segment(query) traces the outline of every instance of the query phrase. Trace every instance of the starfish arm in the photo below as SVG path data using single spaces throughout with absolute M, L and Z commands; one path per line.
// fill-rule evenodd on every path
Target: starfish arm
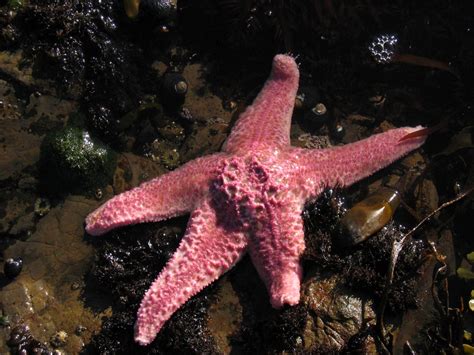
M 266 286 L 270 297 L 270 303 L 275 308 L 281 308 L 284 304 L 295 305 L 300 301 L 300 287 L 302 276 L 302 268 L 300 264 L 300 257 L 305 248 L 303 224 L 301 214 L 304 204 L 298 199 L 286 200 L 274 203 L 266 203 L 265 214 L 261 221 L 257 222 L 258 228 L 250 234 L 249 243 L 249 250 L 253 263 Z
M 188 300 L 232 267 L 243 255 L 246 251 L 247 239 L 240 230 L 224 228 L 230 224 L 219 222 L 215 211 L 207 201 L 192 213 L 186 232 L 177 250 L 144 296 L 139 309 L 135 326 L 135 339 L 139 344 L 144 345 L 151 343 L 164 324 L 172 315 L 178 309 Z
M 348 186 L 364 178 L 385 167 L 423 144 L 427 136 L 419 136 L 404 140 L 400 140 L 407 135 L 422 129 L 423 127 L 419 126 L 414 128 L 408 127 L 394 129 L 378 134 L 357 142 L 338 147 L 320 150 L 311 150 L 295 148 L 291 149 L 292 159 L 296 162 L 294 171 L 291 173 L 294 179 L 298 180 L 303 189 L 306 199 L 316 196 L 324 187 Z
M 241 152 L 246 152 L 252 149 L 278 148 L 288 146 L 290 141 L 289 136 L 294 103 L 299 81 L 299 73 L 297 65 L 292 57 L 285 55 L 276 55 L 273 61 L 272 71 L 264 86 L 254 101 L 239 118 L 223 147 L 223 151 L 234 153 Z
M 138 187 L 116 196 L 108 201 L 86 217 L 86 231 L 92 235 L 101 235 L 115 228 L 125 225 L 162 220 L 187 213 L 193 210 L 197 201 L 207 192 L 214 171 L 223 158 L 225 154 L 216 154 L 194 160 L 171 172 L 144 183 Z

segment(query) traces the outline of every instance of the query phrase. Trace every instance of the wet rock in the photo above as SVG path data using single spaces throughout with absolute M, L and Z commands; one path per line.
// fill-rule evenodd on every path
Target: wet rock
M 432 295 L 432 293 L 426 290 L 430 290 L 433 280 L 433 275 L 436 265 L 436 259 L 432 255 L 420 271 L 420 275 L 417 286 L 417 308 L 408 310 L 403 316 L 400 327 L 396 331 L 393 343 L 394 353 L 402 353 L 408 340 L 411 346 L 418 352 L 423 353 L 429 353 L 436 352 L 434 339 L 430 339 L 427 329 L 435 323 L 438 315 Z
M 231 340 L 233 335 L 236 334 L 242 322 L 243 310 L 238 297 L 227 277 L 224 277 L 219 283 L 218 289 L 215 301 L 211 303 L 208 312 L 208 319 L 207 326 L 216 344 L 216 346 L 219 352 L 227 354 L 231 353 L 232 348 L 232 344 Z
M 110 181 L 115 168 L 116 158 L 115 153 L 101 142 L 91 137 L 88 131 L 73 127 L 67 127 L 62 130 L 54 132 L 45 137 L 44 141 L 41 148 L 41 167 L 42 183 L 47 190 L 55 192 L 89 190 L 98 187 L 104 186 Z
M 69 114 L 77 110 L 77 102 L 62 99 L 48 95 L 39 95 L 31 94 L 29 98 L 29 102 L 25 110 L 26 117 L 32 122 L 28 129 L 33 133 L 42 136 L 52 131 L 63 127 L 67 121 Z
M 375 119 L 372 117 L 359 114 L 349 114 L 347 117 L 348 122 L 352 123 L 350 124 L 354 124 L 370 126 L 374 123 Z
M 30 96 L 30 104 L 27 106 L 15 97 L 19 94 L 15 90 L 13 85 L 0 80 L 0 90 L 9 93 L 4 103 L 5 107 L 11 107 L 12 112 L 6 113 L 0 108 L 0 118 L 3 111 L 5 115 L 1 121 L 2 129 L 0 132 L 0 141 L 2 144 L 0 151 L 0 180 L 4 180 L 8 178 L 18 178 L 21 171 L 35 164 L 39 158 L 39 149 L 43 135 L 51 128 L 62 126 L 67 119 L 68 114 L 75 109 L 76 104 L 70 101 L 62 100 L 49 96 L 44 95 L 38 98 L 33 95 Z M 20 117 L 26 117 L 25 111 L 28 113 L 28 119 L 20 119 Z
M 21 218 L 28 214 L 34 204 L 35 198 L 34 194 L 28 193 L 20 193 L 15 189 L 4 191 L 0 198 L 0 207 L 1 205 L 0 214 L 0 232 L 3 233 L 7 232 L 14 224 L 18 222 L 20 218 Z M 26 216 L 24 222 L 28 222 Z
M 200 64 L 190 64 L 184 68 L 183 75 L 187 80 L 189 85 L 189 89 L 185 100 L 184 105 L 190 112 L 193 117 L 208 119 L 214 117 L 220 117 L 224 122 L 229 123 L 232 117 L 232 113 L 224 109 L 222 99 L 216 95 L 209 91 L 209 83 L 205 80 L 206 74 L 206 67 Z
M 4 80 L 0 80 L 0 120 L 2 121 L 6 120 L 19 119 L 23 112 L 23 106 L 21 101 L 16 97 L 14 88 L 11 84 Z
M 379 352 L 378 339 L 374 332 L 373 328 L 367 328 L 361 331 L 357 334 L 352 337 L 347 344 L 345 350 L 344 348 L 343 353 L 358 354 L 378 354 Z
M 3 142 L 0 151 L 0 180 L 4 180 L 10 178 L 16 179 L 20 172 L 27 167 L 31 166 L 37 162 L 39 158 L 41 139 L 22 130 L 22 123 L 9 121 L 2 123 L 2 129 L 0 133 L 0 141 Z
M 37 188 L 38 184 L 38 180 L 35 178 L 31 176 L 27 177 L 25 177 L 20 179 L 18 182 L 18 187 L 19 189 L 28 190 L 34 190 Z
M 342 138 L 340 141 L 344 144 L 348 144 L 362 139 L 367 137 L 371 134 L 369 129 L 367 128 L 365 123 L 358 121 L 351 121 L 342 117 L 338 117 L 339 120 L 338 123 L 344 129 L 344 133 Z M 339 116 L 343 114 L 339 112 Z
M 69 334 L 73 334 L 78 323 L 89 329 L 80 335 L 84 342 L 89 340 L 93 332 L 98 329 L 104 308 L 95 315 L 90 309 L 85 307 L 81 294 L 81 290 L 71 290 L 70 284 L 83 276 L 89 270 L 93 257 L 93 248 L 84 242 L 83 237 L 84 233 L 83 226 L 84 219 L 87 214 L 99 205 L 95 200 L 89 200 L 82 197 L 71 196 L 61 205 L 53 208 L 48 215 L 41 219 L 38 223 L 36 232 L 26 241 L 19 241 L 5 250 L 5 258 L 12 258 L 21 256 L 23 260 L 23 270 L 15 279 L 3 288 L 0 294 L 0 300 L 4 314 L 11 319 L 12 327 L 22 324 L 27 325 L 34 339 L 42 343 L 48 343 L 52 335 L 61 330 L 65 331 Z M 64 348 L 66 353 L 77 353 L 82 349 L 74 348 L 77 342 L 73 343 L 68 342 Z M 25 323 L 18 323 L 21 318 Z
M 215 119 L 206 123 L 196 122 L 193 124 L 191 133 L 188 135 L 181 148 L 180 153 L 183 162 L 186 162 L 200 156 L 210 154 L 219 151 L 223 143 L 227 137 L 228 124 L 219 119 Z
M 167 171 L 164 167 L 149 158 L 142 157 L 129 153 L 125 153 L 119 156 L 113 179 L 113 189 L 115 194 L 123 192 L 139 185 L 143 182 L 147 181 L 164 173 Z
M 162 165 L 168 169 L 173 169 L 177 168 L 180 164 L 180 157 L 178 152 L 176 148 L 173 148 L 173 146 L 165 141 L 159 140 L 157 139 L 151 144 L 150 149 L 150 155 L 153 161 L 158 162 Z
M 376 318 L 372 302 L 368 296 L 358 295 L 343 286 L 344 282 L 338 275 L 313 275 L 304 284 L 302 290 L 302 302 L 309 308 L 311 316 L 307 319 L 303 340 L 304 347 L 305 351 L 332 351 L 336 352 L 342 350 L 351 337 L 358 333 L 368 320 Z
M 165 124 L 157 125 L 158 133 L 165 139 L 173 139 L 171 143 L 176 144 L 182 144 L 182 146 L 176 146 L 173 148 L 177 149 L 182 163 L 186 162 L 199 156 L 209 154 L 219 150 L 227 135 L 229 123 L 231 121 L 232 113 L 224 109 L 220 98 L 209 91 L 208 83 L 205 80 L 205 67 L 200 64 L 190 64 L 185 67 L 182 74 L 186 79 L 188 83 L 188 91 L 185 98 L 184 106 L 187 117 L 192 117 L 192 125 L 189 129 L 190 132 L 182 143 L 183 134 L 180 125 L 172 121 Z M 180 138 L 181 140 L 176 141 L 176 137 Z
M 10 230 L 9 233 L 15 236 L 19 235 L 32 230 L 34 228 L 35 224 L 35 215 L 32 211 L 32 213 L 27 214 L 20 217 Z
M 438 207 L 439 200 L 437 190 L 433 182 L 429 180 L 425 179 L 416 187 L 414 194 L 417 197 L 415 207 L 416 205 L 416 210 L 422 217 L 426 216 L 433 211 Z
M 167 120 L 159 125 L 157 129 L 158 134 L 165 140 L 178 147 L 183 141 L 185 139 L 184 128 L 176 122 Z
M 162 124 L 164 113 L 163 108 L 160 104 L 153 102 L 154 98 L 153 101 L 142 104 L 136 109 L 129 112 L 120 118 L 117 124 L 117 128 L 121 131 L 133 126 L 136 122 L 141 121 L 148 121 L 152 123 L 155 127 Z
M 291 145 L 304 148 L 313 149 L 323 149 L 328 148 L 332 146 L 331 144 L 328 136 L 318 136 L 312 135 L 308 133 L 304 133 L 304 134 L 299 135 L 295 141 L 296 142 Z
M 6 51 L 0 51 L 0 67 L 1 71 L 8 75 L 9 77 L 13 78 L 19 82 L 26 87 L 30 87 L 30 88 L 34 86 L 35 81 L 32 75 L 33 70 L 31 66 L 27 65 L 21 65 L 25 62 L 24 58 L 24 54 L 22 50 L 12 51 L 14 52 Z
M 0 151 L 0 180 L 17 177 L 23 169 L 36 163 L 39 157 L 39 146 L 41 142 L 40 138 L 28 132 L 29 125 L 28 121 L 20 119 L 23 113 L 21 103 L 8 103 L 15 102 L 17 98 L 5 99 L 5 102 L 2 104 L 7 110 L 0 108 L 0 116 L 2 128 L 0 131 L 0 142 L 2 143 Z M 13 86 L 3 81 L 3 87 L 1 90 L 10 92 L 13 96 L 16 95 Z M 0 81 L 0 85 L 2 85 L 2 81 Z

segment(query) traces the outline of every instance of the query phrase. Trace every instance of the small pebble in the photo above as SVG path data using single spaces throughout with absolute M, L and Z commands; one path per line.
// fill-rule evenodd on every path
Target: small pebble
M 237 103 L 235 101 L 231 100 L 227 100 L 223 102 L 223 108 L 228 111 L 233 111 L 236 107 L 237 109 Z
M 343 126 L 341 124 L 337 123 L 332 130 L 331 135 L 333 138 L 339 140 L 343 138 L 345 134 L 345 130 Z
M 326 106 L 322 103 L 318 103 L 312 110 L 312 111 L 315 115 L 320 116 L 326 114 L 327 110 Z
M 102 189 L 98 188 L 95 192 L 95 197 L 97 200 L 101 200 L 103 196 L 103 192 Z

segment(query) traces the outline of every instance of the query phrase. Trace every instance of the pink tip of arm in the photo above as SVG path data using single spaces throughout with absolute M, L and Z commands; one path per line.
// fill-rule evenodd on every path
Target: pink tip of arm
M 292 152 L 296 159 L 295 169 L 291 174 L 304 186 L 305 198 L 314 198 L 325 187 L 341 187 L 348 186 L 374 173 L 421 146 L 426 138 L 424 127 L 418 126 L 416 127 L 406 127 L 389 130 L 385 132 L 373 135 L 365 139 L 353 143 L 326 149 L 307 149 L 293 148 Z
M 289 78 L 293 79 L 295 78 L 299 78 L 299 72 L 298 67 L 293 57 L 289 55 L 279 54 L 274 57 L 272 67 L 272 72 L 270 78 L 278 80 L 279 79 L 285 79 Z
M 329 186 L 335 186 L 337 185 L 348 186 L 368 176 L 385 167 L 404 156 L 415 149 L 419 148 L 425 141 L 426 135 L 420 135 L 416 134 L 412 137 L 408 139 L 401 139 L 409 135 L 422 131 L 424 127 L 418 126 L 416 127 L 406 127 L 394 129 L 375 135 L 354 143 L 328 150 L 329 159 L 326 164 L 328 169 L 327 171 L 332 175 L 328 177 Z
M 271 202 L 267 204 L 267 223 L 260 226 L 258 230 L 253 231 L 252 236 L 249 240 L 249 249 L 252 260 L 260 276 L 264 280 L 269 294 L 272 307 L 279 308 L 286 304 L 295 305 L 299 303 L 300 297 L 300 287 L 302 276 L 302 268 L 300 264 L 300 257 L 305 248 L 303 224 L 301 218 L 303 203 L 298 199 L 287 198 L 281 201 L 281 205 L 276 208 L 271 207 Z
M 271 73 L 265 84 L 252 104 L 243 112 L 234 126 L 231 133 L 223 146 L 223 151 L 234 153 L 243 152 L 255 149 L 274 149 L 289 146 L 289 138 L 293 109 L 299 81 L 299 72 L 297 64 L 291 56 L 281 54 L 274 57 Z
M 438 130 L 439 130 L 439 127 L 435 126 L 436 127 L 430 127 L 417 129 L 412 132 L 407 134 L 400 139 L 399 142 L 403 142 L 403 141 L 412 139 L 420 137 L 426 138 L 429 135 Z

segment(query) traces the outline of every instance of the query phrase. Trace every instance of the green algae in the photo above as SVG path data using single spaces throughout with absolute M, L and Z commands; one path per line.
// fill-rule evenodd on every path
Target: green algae
M 23 0 L 8 0 L 7 2 L 7 6 L 12 9 L 16 9 L 21 7 L 25 4 Z
M 46 136 L 41 147 L 41 170 L 42 184 L 48 191 L 57 192 L 86 192 L 96 188 L 105 186 L 111 180 L 116 164 L 116 153 L 99 140 L 92 137 L 87 130 L 77 127 L 70 126 L 51 133 Z
M 467 254 L 466 257 L 468 261 L 472 264 L 474 264 L 474 252 L 471 252 Z
M 470 280 L 474 280 L 474 272 L 463 267 L 459 267 L 457 270 L 457 274 L 461 279 Z

